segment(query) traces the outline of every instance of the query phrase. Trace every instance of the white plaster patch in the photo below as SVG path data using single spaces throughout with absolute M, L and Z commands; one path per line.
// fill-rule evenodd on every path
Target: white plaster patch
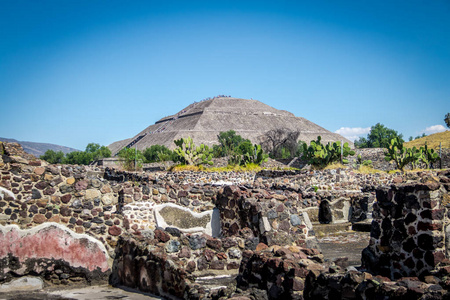
M 197 232 L 205 233 L 214 237 L 218 235 L 218 230 L 220 234 L 220 217 L 218 213 L 214 213 L 214 210 L 204 211 L 206 212 L 197 213 L 192 211 L 188 208 L 184 207 L 171 203 L 165 203 L 167 204 L 156 205 L 154 208 L 154 212 L 157 226 L 164 229 L 168 227 L 174 227 L 185 233 L 199 233 Z M 172 208 L 188 212 L 194 218 L 202 218 L 205 216 L 209 216 L 210 220 L 205 227 L 182 228 L 172 225 L 167 224 L 164 218 L 159 212 L 166 207 L 172 207 Z
M 216 186 L 231 185 L 233 185 L 233 182 L 230 181 L 226 181 L 220 180 L 218 181 L 212 182 L 210 183 L 214 186 Z
M 38 277 L 37 277 L 25 276 L 27 277 L 22 277 L 18 279 L 15 279 L 7 283 L 3 284 L 0 285 L 0 293 L 7 293 L 17 291 L 26 291 L 39 290 L 43 288 L 44 287 L 44 283 L 42 279 Z
M 2 187 L 0 187 L 0 199 L 4 199 L 7 196 L 14 198 L 15 201 L 16 199 L 15 194 L 10 191 Z

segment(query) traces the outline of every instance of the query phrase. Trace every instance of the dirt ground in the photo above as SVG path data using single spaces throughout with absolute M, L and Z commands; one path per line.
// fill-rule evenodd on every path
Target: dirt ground
M 53 290 L 31 291 L 5 294 L 0 294 L 0 300 L 91 300 L 112 299 L 135 300 L 148 300 L 165 299 L 153 295 L 142 293 L 141 292 L 126 288 L 114 288 L 105 284 L 104 286 L 95 286 L 71 289 Z
M 319 238 L 319 244 L 322 250 L 325 259 L 332 261 L 337 258 L 348 257 L 349 266 L 361 266 L 361 253 L 364 248 L 368 246 L 370 233 L 368 232 L 359 232 L 351 231 L 349 232 L 345 232 L 332 234 Z

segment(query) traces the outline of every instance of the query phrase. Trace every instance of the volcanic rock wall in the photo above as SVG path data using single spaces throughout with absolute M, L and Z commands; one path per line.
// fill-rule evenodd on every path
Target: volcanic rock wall
M 448 299 L 450 290 L 449 231 L 449 212 L 450 170 L 439 172 L 433 176 L 429 174 L 422 174 L 420 180 L 403 183 L 377 189 L 377 200 L 374 205 L 370 244 L 362 253 L 362 269 L 345 272 L 337 272 L 335 268 L 330 268 L 321 272 L 313 270 L 306 276 L 303 297 L 307 299 L 438 299 Z
M 418 276 L 422 278 L 427 275 L 447 257 L 447 252 L 445 242 L 445 233 L 449 223 L 447 216 L 448 210 L 446 206 L 450 199 L 448 193 L 450 186 L 447 182 L 442 184 L 435 180 L 423 178 L 424 184 L 405 184 L 377 190 L 377 202 L 374 206 L 370 245 L 363 253 L 363 265 L 369 270 L 377 274 L 395 279 L 408 276 Z M 442 176 L 441 181 L 450 181 L 449 177 Z

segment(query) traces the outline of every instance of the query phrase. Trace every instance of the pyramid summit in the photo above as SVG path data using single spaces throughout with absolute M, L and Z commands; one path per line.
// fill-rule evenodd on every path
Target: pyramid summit
M 320 135 L 324 143 L 331 141 L 342 141 L 354 144 L 337 133 L 333 133 L 306 119 L 295 115 L 285 110 L 278 110 L 259 101 L 228 97 L 215 97 L 211 99 L 195 102 L 173 115 L 165 117 L 146 128 L 131 138 L 115 142 L 108 146 L 114 155 L 124 147 L 136 147 L 141 150 L 157 144 L 166 146 L 171 149 L 175 148 L 174 140 L 182 138 L 191 137 L 196 145 L 204 144 L 210 146 L 218 143 L 218 133 L 231 130 L 254 143 L 260 143 L 265 134 L 271 130 L 284 129 L 291 131 L 299 132 L 298 140 L 309 142 Z

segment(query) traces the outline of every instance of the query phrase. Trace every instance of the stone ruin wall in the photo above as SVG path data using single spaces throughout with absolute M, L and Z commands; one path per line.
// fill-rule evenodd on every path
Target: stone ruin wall
M 430 176 L 424 175 L 420 181 L 409 182 L 378 188 L 376 192 L 377 200 L 373 208 L 373 219 L 369 246 L 362 253 L 362 269 L 340 272 L 335 267 L 320 271 L 314 270 L 307 275 L 304 282 L 303 299 L 448 299 L 450 288 L 449 231 L 449 211 L 450 171 L 446 170 Z
M 377 202 L 374 206 L 370 245 L 363 253 L 363 266 L 373 273 L 388 277 L 392 279 L 398 279 L 402 277 L 417 277 L 424 278 L 448 256 L 446 241 L 446 230 L 450 231 L 447 205 L 450 201 L 448 191 L 450 187 L 450 178 L 442 177 L 441 181 L 448 181 L 442 185 L 435 181 L 427 181 L 422 184 L 405 184 L 377 190 Z
M 310 249 L 307 240 L 314 241 L 308 219 L 314 222 L 317 215 L 319 202 L 326 200 L 332 203 L 347 201 L 350 207 L 357 208 L 361 199 L 374 198 L 376 187 L 417 180 L 433 172 L 397 174 L 361 174 L 347 170 L 309 171 L 294 172 L 290 171 L 265 171 L 258 174 L 246 173 L 154 173 L 141 176 L 114 174 L 120 177 L 105 179 L 104 169 L 81 166 L 49 165 L 42 161 L 4 154 L 0 163 L 1 176 L 0 225 L 15 224 L 23 230 L 49 224 L 60 224 L 85 240 L 92 236 L 103 245 L 109 268 L 106 273 L 100 264 L 94 268 L 87 263 L 77 268 L 69 268 L 70 261 L 63 262 L 52 259 L 33 261 L 33 265 L 11 264 L 11 257 L 1 256 L 1 281 L 9 280 L 13 276 L 24 275 L 29 272 L 43 276 L 48 283 L 61 284 L 77 283 L 81 281 L 94 282 L 96 278 L 102 280 L 113 271 L 113 281 L 158 294 L 195 298 L 206 292 L 194 282 L 195 276 L 203 272 L 227 272 L 236 273 L 241 265 L 241 287 L 261 287 L 267 290 L 272 289 L 272 295 L 293 295 L 300 293 L 308 281 L 306 276 L 311 271 L 324 269 L 319 263 L 324 260 L 318 252 Z M 153 222 L 153 206 L 154 204 L 173 203 L 201 212 L 217 207 L 220 211 L 223 237 L 214 237 L 203 234 L 182 233 L 175 228 L 161 229 Z M 257 274 L 269 262 L 268 269 L 272 275 L 261 281 Z M 346 221 L 343 213 L 334 217 L 334 222 Z M 154 264 L 169 266 L 170 270 L 154 268 Z M 213 183 L 230 183 L 240 185 L 225 187 Z M 288 264 L 299 260 L 300 264 L 291 269 Z M 166 280 L 180 284 L 163 286 Z M 51 230 L 59 230 L 54 225 Z M 131 270 L 142 270 L 136 273 Z

